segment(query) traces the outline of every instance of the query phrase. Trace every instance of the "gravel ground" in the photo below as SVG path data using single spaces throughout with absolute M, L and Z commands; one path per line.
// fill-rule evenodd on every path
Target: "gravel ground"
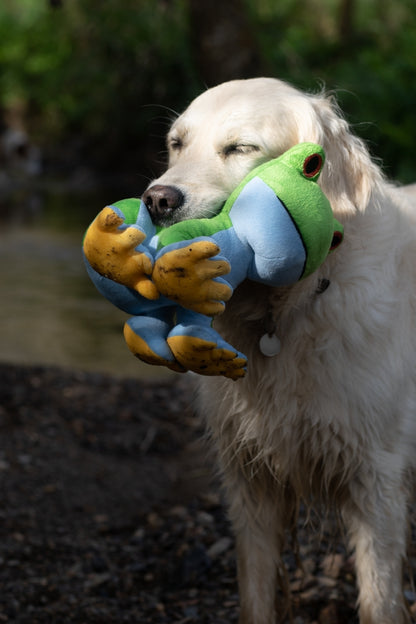
M 48 368 L 0 365 L 0 486 L 2 501 L 0 512 L 0 621 L 21 624 L 194 623 L 221 624 L 237 622 L 238 610 L 234 542 L 201 440 L 201 428 L 191 409 L 191 398 L 186 378 L 180 377 L 162 383 L 127 379 Z M 320 537 L 300 519 L 299 538 L 303 569 L 301 573 L 290 550 L 285 553 L 293 606 L 293 621 L 297 624 L 358 624 L 354 608 L 356 596 L 352 559 L 325 528 Z M 405 590 L 412 610 L 416 615 L 416 594 L 408 581 Z M 410 550 L 410 573 L 416 576 L 416 548 Z

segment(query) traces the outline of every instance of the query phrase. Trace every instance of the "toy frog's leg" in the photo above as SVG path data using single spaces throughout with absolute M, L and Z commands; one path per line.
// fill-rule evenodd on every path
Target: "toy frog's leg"
M 210 319 L 198 314 L 187 311 L 187 315 L 183 317 L 184 322 L 177 324 L 167 337 L 167 342 L 176 359 L 184 368 L 200 374 L 213 376 L 220 375 L 236 380 L 245 376 L 247 360 L 245 356 L 229 344 L 209 325 Z
M 212 241 L 207 238 L 189 242 L 174 243 L 163 249 L 157 255 L 153 271 L 152 278 L 159 292 L 187 308 L 206 315 L 212 316 L 224 312 L 224 301 L 228 301 L 232 294 L 232 288 L 221 276 L 227 274 L 230 270 L 230 265 L 224 258 L 215 258 L 221 249 Z
M 93 269 L 102 275 L 116 282 L 135 290 L 148 299 L 157 299 L 159 294 L 155 286 L 150 279 L 153 266 L 152 259 L 146 251 L 136 249 L 147 236 L 137 225 L 125 226 L 124 221 L 124 216 L 121 210 L 114 207 L 106 207 L 98 215 L 89 227 L 84 238 L 83 249 L 86 257 Z
M 124 326 L 124 336 L 127 344 L 132 353 L 141 360 L 149 364 L 165 366 L 177 372 L 185 372 L 185 368 L 175 360 L 175 358 L 166 341 L 166 339 L 173 325 L 160 318 L 149 316 L 136 316 L 129 319 Z
M 176 359 L 184 368 L 203 375 L 215 376 L 220 375 L 236 380 L 245 376 L 247 360 L 244 355 L 240 353 L 222 339 L 218 340 L 207 332 L 201 336 L 201 328 L 197 326 L 183 327 L 179 325 L 170 334 L 167 341 Z
M 154 301 L 143 298 L 137 292 L 111 280 L 97 273 L 85 258 L 87 271 L 98 291 L 111 302 L 125 312 L 134 316 L 125 324 L 124 333 L 127 344 L 132 352 L 140 359 L 150 364 L 162 365 L 178 371 L 183 372 L 183 367 L 177 363 L 171 351 L 166 342 L 166 338 L 173 325 L 173 314 L 175 306 L 170 302 L 161 299 Z

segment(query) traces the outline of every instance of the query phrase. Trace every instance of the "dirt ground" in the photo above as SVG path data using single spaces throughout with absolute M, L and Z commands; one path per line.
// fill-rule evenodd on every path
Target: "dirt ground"
M 211 474 L 212 461 L 201 441 L 202 430 L 192 410 L 192 397 L 186 377 L 157 383 L 49 368 L 0 365 L 0 487 L 2 504 L 0 508 L 0 621 L 21 624 L 193 623 L 222 624 L 237 622 L 238 612 L 234 543 L 216 483 Z M 318 541 L 318 531 L 299 525 L 300 552 L 304 569 L 302 574 L 290 549 L 285 554 L 293 606 L 293 621 L 297 624 L 357 624 L 354 607 L 356 596 L 352 559 L 341 544 L 324 530 Z M 416 593 L 407 580 L 405 594 L 416 615 Z M 415 539 L 410 552 L 410 572 L 416 576 Z

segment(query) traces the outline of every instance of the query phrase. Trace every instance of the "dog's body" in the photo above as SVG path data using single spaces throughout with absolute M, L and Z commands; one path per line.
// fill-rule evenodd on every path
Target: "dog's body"
M 296 143 L 312 140 L 325 148 L 327 160 L 320 182 L 345 230 L 344 242 L 313 275 L 292 287 L 274 290 L 247 281 L 237 289 L 215 326 L 225 338 L 248 356 L 248 372 L 245 378 L 236 382 L 216 377 L 199 378 L 199 403 L 217 447 L 233 526 L 236 533 L 242 624 L 273 624 L 274 602 L 285 530 L 295 522 L 299 501 L 322 502 L 336 509 L 345 524 L 356 559 L 361 624 L 401 624 L 408 620 L 402 593 L 402 566 L 406 551 L 408 508 L 416 457 L 416 196 L 389 185 L 371 160 L 362 142 L 351 134 L 346 123 L 324 96 L 308 96 L 275 79 L 228 82 L 202 94 L 174 123 L 169 134 L 170 160 L 168 171 L 155 182 L 160 222 L 167 223 L 191 217 L 213 215 L 245 174 L 261 162 L 277 156 Z M 281 342 L 281 353 L 269 359 L 259 352 L 259 339 L 272 325 Z M 162 202 L 165 187 L 179 191 L 177 202 Z M 320 294 L 322 280 L 329 280 L 330 286 Z

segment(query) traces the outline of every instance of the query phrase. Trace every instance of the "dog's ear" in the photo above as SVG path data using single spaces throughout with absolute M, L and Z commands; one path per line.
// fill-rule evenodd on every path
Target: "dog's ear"
M 314 140 L 324 148 L 326 155 L 326 163 L 320 179 L 322 188 L 336 211 L 349 213 L 353 210 L 364 210 L 368 203 L 375 185 L 381 182 L 383 177 L 380 169 L 372 160 L 364 142 L 353 134 L 333 98 L 323 97 L 311 97 L 312 105 L 316 115 L 317 121 L 315 128 L 317 135 Z

